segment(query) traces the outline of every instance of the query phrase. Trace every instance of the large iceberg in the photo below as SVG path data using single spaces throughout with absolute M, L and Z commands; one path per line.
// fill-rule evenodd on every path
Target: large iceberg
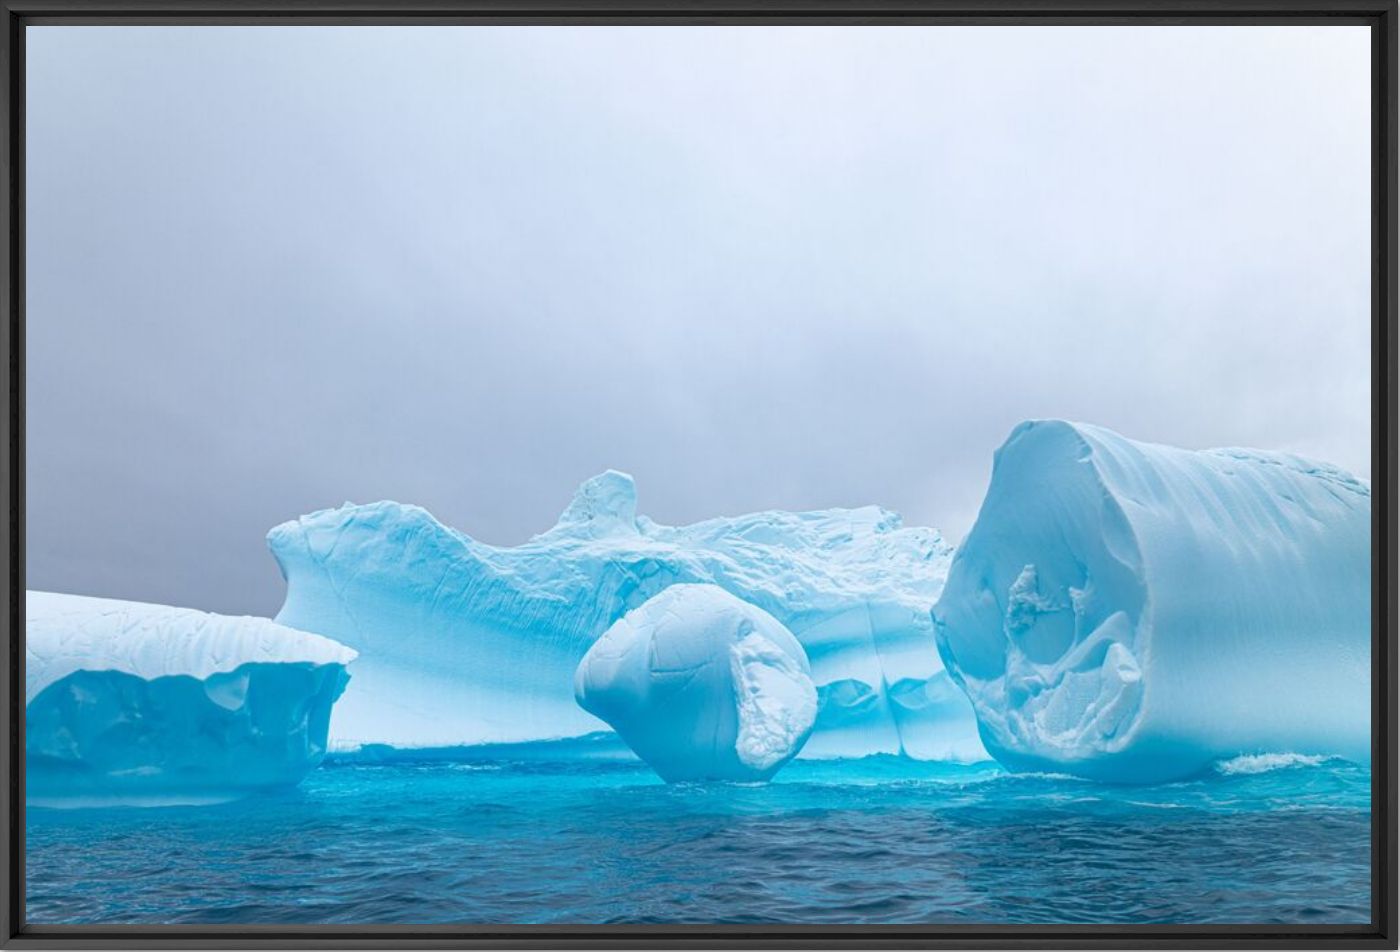
M 1150 782 L 1190 775 L 1217 759 L 1264 752 L 1337 755 L 1368 761 L 1370 741 L 1371 502 L 1369 485 L 1334 467 L 1285 454 L 1239 449 L 1192 451 L 1132 441 L 1099 427 L 1047 420 L 1019 425 L 996 455 L 991 485 L 976 522 L 957 554 L 934 614 L 944 664 L 972 699 L 987 750 L 1011 767 L 1064 771 L 1112 781 Z
M 332 742 L 340 748 L 370 743 L 430 747 L 573 737 L 607 728 L 575 703 L 573 675 L 585 652 L 611 624 L 669 586 L 688 582 L 713 584 L 769 613 L 797 637 L 809 658 L 820 706 L 815 732 L 803 751 L 808 757 L 901 753 L 917 758 L 983 759 L 970 706 L 943 669 L 934 642 L 929 611 L 941 588 L 952 550 L 933 529 L 903 528 L 896 514 L 874 507 L 805 513 L 767 512 L 670 528 L 638 515 L 632 478 L 611 470 L 584 483 L 554 528 L 515 548 L 492 547 L 444 526 L 421 508 L 388 501 L 322 511 L 276 526 L 267 538 L 289 586 L 279 623 L 332 636 L 361 651 L 354 680 L 338 707 Z
M 282 626 L 261 618 L 220 616 L 192 609 L 33 591 L 26 594 L 26 786 L 30 804 L 213 802 L 295 783 L 324 756 L 332 706 L 347 682 L 346 667 L 356 652 L 329 639 Z
M 711 584 L 679 584 L 670 586 L 615 622 L 588 650 L 575 675 L 575 693 L 580 705 L 613 726 L 624 741 L 666 780 L 767 780 L 799 751 L 811 731 L 817 711 L 817 696 L 804 650 L 794 636 L 771 615 Z

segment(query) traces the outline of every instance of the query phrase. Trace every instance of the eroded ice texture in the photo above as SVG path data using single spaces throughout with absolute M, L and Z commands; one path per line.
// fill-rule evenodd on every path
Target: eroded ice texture
M 1272 751 L 1370 759 L 1370 486 L 1335 467 L 1284 454 L 1237 449 L 1192 451 L 1132 441 L 1099 427 L 1045 420 L 1020 425 L 996 454 L 991 485 L 975 525 L 954 560 L 935 615 L 942 658 L 973 701 L 987 749 L 1012 767 L 1065 771 L 1116 781 L 1157 781 L 1194 773 L 1217 759 Z
M 282 626 L 262 618 L 232 617 L 167 606 L 31 591 L 26 594 L 26 760 L 28 800 L 34 804 L 212 802 L 295 783 L 324 756 L 332 705 L 343 690 L 354 651 L 327 638 Z
M 977 759 L 984 757 L 969 704 L 945 674 L 934 644 L 929 610 L 941 587 L 952 550 L 933 529 L 902 528 L 898 516 L 876 507 L 804 513 L 767 512 L 670 528 L 638 515 L 632 478 L 612 471 L 585 482 L 554 528 L 516 548 L 490 547 L 442 525 L 421 508 L 388 502 L 326 510 L 277 526 L 268 540 L 289 584 L 279 622 L 329 635 L 360 650 L 355 679 L 337 709 L 333 741 L 344 746 L 373 742 L 422 747 L 574 737 L 606 727 L 575 704 L 572 677 L 585 652 L 612 622 L 674 583 L 712 583 L 773 615 L 803 643 L 819 693 L 819 721 L 803 755 L 826 756 L 901 752 L 920 758 Z
M 773 616 L 711 584 L 677 584 L 666 589 L 614 622 L 586 653 L 575 675 L 575 693 L 580 706 L 610 724 L 630 747 L 666 780 L 766 780 L 797 753 L 810 733 L 817 713 L 817 697 L 805 652 L 794 636 Z

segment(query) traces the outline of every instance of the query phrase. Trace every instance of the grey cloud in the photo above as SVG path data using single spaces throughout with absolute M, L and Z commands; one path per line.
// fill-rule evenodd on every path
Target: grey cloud
M 1369 44 L 1364 28 L 182 28 L 41 27 L 29 31 L 28 564 L 29 586 L 267 614 L 277 611 L 283 587 L 261 537 L 276 522 L 347 500 L 411 500 L 482 540 L 511 544 L 547 527 L 581 479 L 610 466 L 637 476 L 643 512 L 668 523 L 759 509 L 881 504 L 959 538 L 973 521 L 996 446 L 1021 418 L 1059 416 L 1097 421 L 1136 437 L 1189 446 L 1244 445 L 1289 449 L 1369 473 Z

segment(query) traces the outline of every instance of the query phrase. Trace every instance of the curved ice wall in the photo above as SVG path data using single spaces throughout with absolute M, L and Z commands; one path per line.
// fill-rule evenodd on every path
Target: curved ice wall
M 287 628 L 261 618 L 224 616 L 167 606 L 30 591 L 26 597 L 26 780 L 28 800 L 34 804 L 79 805 L 83 803 L 219 801 L 298 782 L 324 756 L 332 706 L 347 682 L 346 667 L 356 652 L 326 638 Z
M 1191 451 L 1133 441 L 1098 427 L 1047 420 L 1021 424 L 998 451 L 989 490 L 975 525 L 959 550 L 934 613 L 944 663 L 972 700 L 988 751 L 1012 767 L 1060 770 L 1114 781 L 1154 781 L 1189 775 L 1219 758 L 1245 753 L 1288 751 L 1370 758 L 1370 486 L 1335 467 L 1284 454 L 1238 449 Z
M 332 636 L 360 650 L 355 679 L 337 709 L 333 741 L 346 746 L 372 742 L 421 747 L 572 737 L 607 728 L 574 702 L 573 673 L 588 648 L 616 620 L 675 582 L 712 583 L 773 615 L 800 640 L 810 660 L 821 706 L 815 732 L 803 752 L 807 757 L 900 752 L 921 758 L 983 758 L 970 706 L 944 671 L 934 644 L 929 610 L 941 587 L 952 550 L 933 529 L 902 528 L 897 515 L 875 507 L 806 513 L 770 512 L 668 528 L 638 515 L 632 478 L 611 471 L 586 482 L 553 529 L 513 549 L 485 545 L 439 523 L 423 509 L 388 501 L 321 511 L 275 527 L 267 539 L 289 585 L 279 622 Z

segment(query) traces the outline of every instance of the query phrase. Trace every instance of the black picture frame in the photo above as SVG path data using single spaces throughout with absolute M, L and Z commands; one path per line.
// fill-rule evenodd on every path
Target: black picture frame
M 0 945 L 13 949 L 488 948 L 791 948 L 935 949 L 950 948 L 1397 948 L 1397 753 L 1396 551 L 1397 205 L 1397 0 L 398 0 L 0 0 L 0 106 L 3 110 L 0 282 L 5 333 L 0 336 L 0 366 L 5 404 L 0 420 L 0 482 L 8 505 L 0 561 L 5 579 L 2 618 L 8 649 L 0 653 L 0 813 L 0 852 Z M 1372 919 L 1368 925 L 904 925 L 870 926 L 739 925 L 147 926 L 30 926 L 24 920 L 24 770 L 25 404 L 25 30 L 28 25 L 85 24 L 419 24 L 502 24 L 777 24 L 1140 25 L 1169 29 L 1176 25 L 1353 24 L 1371 28 L 1372 163 L 1371 250 L 1373 524 L 1372 528 Z

